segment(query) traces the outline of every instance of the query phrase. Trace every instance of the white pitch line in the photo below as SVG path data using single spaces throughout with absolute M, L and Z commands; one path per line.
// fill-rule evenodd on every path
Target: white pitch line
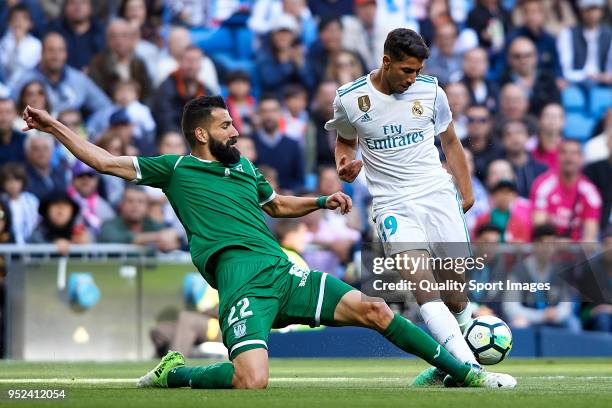
M 15 379 L 0 379 L 0 384 L 36 384 L 43 383 L 66 384 L 92 384 L 115 383 L 135 383 L 139 380 L 136 378 L 78 378 L 73 379 L 67 378 L 19 378 Z M 359 382 L 392 381 L 408 381 L 408 377 L 271 377 L 269 382 L 307 382 L 311 383 L 322 382 Z
M 139 380 L 135 378 L 33 378 L 19 378 L 15 379 L 0 379 L 0 384 L 63 384 L 67 385 L 74 384 L 134 384 Z M 408 382 L 409 377 L 271 377 L 269 382 L 276 383 L 281 383 L 285 382 L 294 383 L 317 383 L 321 382 L 330 383 L 358 383 L 381 382 Z M 612 380 L 612 376 L 521 376 L 517 379 L 563 380 L 568 379 L 585 381 L 592 380 Z

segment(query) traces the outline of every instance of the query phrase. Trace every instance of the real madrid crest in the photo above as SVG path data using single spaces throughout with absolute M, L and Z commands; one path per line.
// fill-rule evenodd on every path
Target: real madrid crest
M 413 105 L 412 110 L 413 115 L 418 116 L 419 116 L 423 115 L 424 111 L 423 107 L 420 101 L 415 101 Z
M 358 105 L 361 111 L 365 112 L 369 111 L 371 107 L 371 103 L 369 97 L 369 95 L 363 95 L 358 98 Z

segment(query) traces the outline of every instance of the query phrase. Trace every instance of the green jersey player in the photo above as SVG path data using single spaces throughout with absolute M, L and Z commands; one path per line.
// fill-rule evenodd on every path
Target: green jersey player
M 408 320 L 396 314 L 382 301 L 370 298 L 341 281 L 323 272 L 303 270 L 289 261 L 265 225 L 262 210 L 274 217 L 298 217 L 322 208 L 349 212 L 352 200 L 341 192 L 317 198 L 305 198 L 277 195 L 255 167 L 233 147 L 238 136 L 222 97 L 200 97 L 185 104 L 181 128 L 191 147 L 191 154 L 186 156 L 166 155 L 152 158 L 123 156 L 118 157 L 82 139 L 43 110 L 26 107 L 23 116 L 27 126 L 24 130 L 37 129 L 52 134 L 79 159 L 99 171 L 141 184 L 157 187 L 163 190 L 187 232 L 193 262 L 211 285 L 219 290 L 219 315 L 224 343 L 228 349 L 230 361 L 206 366 L 186 366 L 183 356 L 176 352 L 169 352 L 156 367 L 138 380 L 139 387 L 249 388 L 265 388 L 268 383 L 268 335 L 271 328 L 296 323 L 337 326 L 362 326 L 376 330 L 404 351 L 414 354 L 449 373 L 449 380 L 467 386 L 481 386 L 495 388 L 511 388 L 517 383 L 511 376 L 489 373 L 458 361 L 432 338 Z

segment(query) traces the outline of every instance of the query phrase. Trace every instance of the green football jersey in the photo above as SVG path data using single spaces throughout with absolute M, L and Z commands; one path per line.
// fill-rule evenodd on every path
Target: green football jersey
M 274 236 L 266 225 L 261 206 L 275 198 L 275 192 L 259 171 L 248 159 L 242 157 L 236 165 L 226 166 L 219 162 L 207 161 L 192 156 L 164 155 L 155 157 L 133 157 L 137 175 L 137 184 L 161 188 L 182 224 L 186 229 L 192 260 L 212 287 L 217 287 L 214 275 L 214 266 L 209 263 L 211 255 L 226 247 L 233 246 L 244 247 L 256 252 L 286 258 Z

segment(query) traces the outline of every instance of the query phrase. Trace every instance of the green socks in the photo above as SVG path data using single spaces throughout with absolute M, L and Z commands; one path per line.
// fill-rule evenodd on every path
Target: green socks
M 382 334 L 390 341 L 402 350 L 415 355 L 425 360 L 434 366 L 438 367 L 458 381 L 462 381 L 470 371 L 470 367 L 460 362 L 430 336 L 416 325 L 396 313 L 392 321 Z
M 225 362 L 204 366 L 198 366 L 194 367 L 180 366 L 169 371 L 167 382 L 169 388 L 187 387 L 203 389 L 219 389 L 232 388 L 232 380 L 234 372 L 234 367 L 232 363 Z

